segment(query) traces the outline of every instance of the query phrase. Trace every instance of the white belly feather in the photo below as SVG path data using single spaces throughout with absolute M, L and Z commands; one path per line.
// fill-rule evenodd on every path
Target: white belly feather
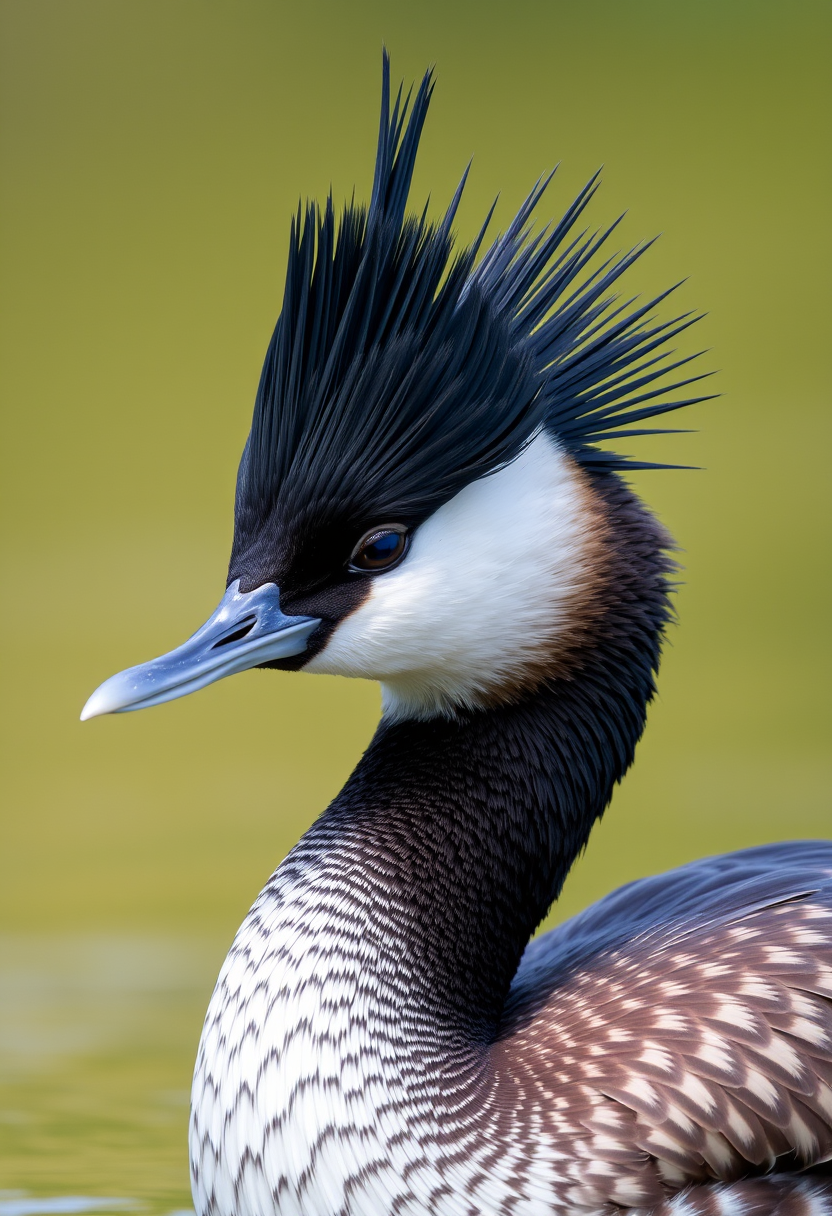
M 421 1216 L 426 1210 L 446 1216 L 499 1211 L 504 1200 L 518 1216 L 543 1216 L 552 1212 L 552 1199 L 564 1180 L 553 1145 L 541 1136 L 538 1161 L 530 1168 L 527 1144 L 502 1142 L 481 1061 L 454 1050 L 426 1015 L 407 1011 L 408 976 L 387 957 L 332 873 L 309 878 L 296 863 L 276 873 L 242 925 L 221 972 L 206 1018 L 193 1082 L 190 1142 L 192 1184 L 197 1216 L 388 1216 Z M 528 1193 L 517 1193 L 520 1162 Z M 471 1104 L 472 1089 L 483 1099 Z

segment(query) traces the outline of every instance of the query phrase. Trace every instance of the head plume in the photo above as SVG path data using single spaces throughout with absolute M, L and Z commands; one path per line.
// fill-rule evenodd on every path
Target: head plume
M 666 379 L 687 360 L 668 361 L 665 343 L 695 318 L 652 321 L 652 310 L 668 293 L 639 306 L 619 303 L 611 288 L 647 246 L 602 261 L 597 255 L 614 229 L 576 235 L 577 223 L 599 183 L 595 175 L 558 223 L 533 234 L 530 219 L 552 175 L 539 181 L 506 231 L 477 262 L 490 214 L 475 244 L 455 254 L 451 230 L 465 182 L 465 176 L 439 224 L 405 214 L 416 156 L 432 92 L 432 74 L 427 72 L 412 101 L 399 90 L 391 109 L 389 60 L 385 52 L 378 151 L 370 207 L 347 206 L 337 224 L 331 195 L 322 210 L 310 202 L 292 221 L 283 307 L 267 352 L 238 481 L 234 553 L 249 549 L 273 515 L 325 525 L 329 514 L 356 530 L 385 518 L 415 525 L 467 484 L 513 460 L 542 425 L 582 464 L 609 468 L 644 467 L 595 444 L 622 434 L 656 433 L 645 421 L 703 398 L 677 399 L 676 390 L 698 378 Z

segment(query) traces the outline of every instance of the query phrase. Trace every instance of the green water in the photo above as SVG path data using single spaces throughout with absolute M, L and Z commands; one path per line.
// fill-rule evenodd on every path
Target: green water
M 678 306 L 709 311 L 683 350 L 709 345 L 722 399 L 691 412 L 696 434 L 640 442 L 641 455 L 701 466 L 705 472 L 640 475 L 638 485 L 682 546 L 678 617 L 638 761 L 570 879 L 556 915 L 567 915 L 622 881 L 712 852 L 793 836 L 830 835 L 830 612 L 829 62 L 831 8 L 826 2 L 588 0 L 584 3 L 320 4 L 0 0 L 0 492 L 3 496 L 0 874 L 0 1216 L 117 1209 L 128 1201 L 158 1214 L 187 1210 L 187 1094 L 201 1023 L 215 977 L 235 929 L 270 871 L 341 784 L 372 733 L 379 706 L 375 688 L 320 678 L 250 673 L 153 712 L 78 724 L 82 702 L 106 675 L 178 644 L 214 607 L 224 587 L 235 471 L 263 353 L 279 305 L 289 216 L 299 195 L 369 190 L 383 39 L 408 81 L 435 61 L 438 83 L 413 192 L 442 206 L 472 152 L 477 156 L 458 227 L 468 239 L 497 191 L 502 225 L 540 172 L 561 159 L 550 206 L 556 214 L 602 161 L 606 173 L 591 219 L 599 224 L 627 208 L 620 245 L 663 231 L 663 238 L 632 276 L 634 290 L 651 291 L 688 275 Z
M 5 935 L 0 941 L 0 981 L 4 993 L 0 1023 L 0 1058 L 5 1182 L 44 1196 L 90 1194 L 146 1201 L 154 1212 L 190 1207 L 185 1156 L 191 1056 L 210 988 L 209 976 L 217 960 L 208 942 L 201 938 L 101 932 L 97 934 Z

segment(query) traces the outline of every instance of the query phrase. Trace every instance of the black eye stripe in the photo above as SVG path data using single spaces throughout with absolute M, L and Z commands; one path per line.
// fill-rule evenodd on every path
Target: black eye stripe
M 400 525 L 391 525 L 386 527 L 376 528 L 364 536 L 354 550 L 348 568 L 355 572 L 379 572 L 393 568 L 404 556 L 408 543 L 407 529 Z

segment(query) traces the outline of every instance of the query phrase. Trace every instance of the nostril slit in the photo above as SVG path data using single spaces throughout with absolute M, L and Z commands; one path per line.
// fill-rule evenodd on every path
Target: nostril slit
M 238 628 L 228 635 L 214 643 L 212 649 L 217 649 L 242 639 L 250 633 L 256 622 L 256 618 L 252 616 L 241 624 Z

